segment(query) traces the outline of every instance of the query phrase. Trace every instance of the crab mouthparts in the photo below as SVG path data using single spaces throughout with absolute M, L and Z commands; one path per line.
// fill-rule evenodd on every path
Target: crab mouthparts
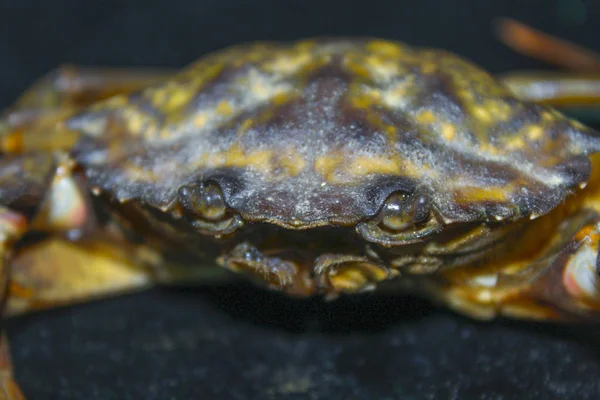
M 218 258 L 217 262 L 222 266 L 234 272 L 244 274 L 249 276 L 273 289 L 280 290 L 290 295 L 302 297 L 323 294 L 329 296 L 335 296 L 341 293 L 355 293 L 374 289 L 379 282 L 391 279 L 399 275 L 398 271 L 387 267 L 365 256 L 355 255 L 326 253 L 312 259 L 294 254 L 290 251 L 281 251 L 271 254 L 266 254 L 247 242 L 243 242 L 234 247 L 229 253 Z

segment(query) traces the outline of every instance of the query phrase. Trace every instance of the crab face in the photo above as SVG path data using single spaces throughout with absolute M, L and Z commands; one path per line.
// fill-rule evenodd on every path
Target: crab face
M 415 49 L 398 43 L 366 40 L 317 40 L 288 44 L 261 44 L 234 48 L 210 55 L 169 81 L 129 95 L 116 96 L 93 106 L 66 122 L 71 129 L 84 134 L 71 153 L 83 168 L 91 185 L 117 203 L 129 203 L 152 222 L 143 229 L 180 236 L 192 253 L 197 246 L 205 254 L 207 241 L 219 263 L 233 270 L 250 272 L 273 287 L 300 294 L 362 290 L 401 274 L 418 275 L 470 264 L 506 249 L 530 220 L 549 213 L 588 181 L 591 167 L 587 155 L 600 150 L 600 139 L 595 132 L 541 105 L 520 101 L 485 72 L 447 52 Z

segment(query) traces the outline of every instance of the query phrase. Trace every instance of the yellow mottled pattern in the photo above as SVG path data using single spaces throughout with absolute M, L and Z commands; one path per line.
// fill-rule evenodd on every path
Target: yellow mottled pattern
M 442 126 L 441 131 L 443 136 L 445 140 L 451 141 L 455 138 L 457 131 L 457 130 L 456 126 L 450 123 L 444 123 Z
M 306 168 L 307 164 L 305 159 L 293 148 L 288 148 L 278 153 L 273 163 L 280 168 L 280 175 L 292 177 L 299 175 Z
M 424 110 L 417 114 L 416 119 L 418 123 L 423 124 L 430 124 L 436 121 L 436 118 L 434 114 L 429 110 Z
M 414 85 L 415 81 L 414 77 L 409 76 L 401 81 L 390 86 L 390 88 L 384 89 L 381 90 L 381 95 L 379 92 L 375 92 L 377 96 L 373 95 L 373 97 L 381 98 L 384 104 L 389 107 L 394 108 L 398 107 L 403 104 L 403 100 L 404 100 L 411 94 L 410 90 L 415 91 L 416 89 Z
M 347 40 L 315 39 L 288 44 L 266 42 L 233 47 L 206 56 L 169 80 L 150 87 L 134 96 L 122 95 L 100 103 L 92 109 L 112 116 L 102 124 L 90 118 L 86 131 L 90 136 L 106 134 L 130 136 L 132 154 L 113 140 L 107 144 L 107 163 L 113 162 L 124 177 L 123 182 L 145 182 L 157 184 L 167 180 L 185 181 L 185 174 L 205 174 L 217 168 L 233 168 L 242 174 L 253 170 L 253 178 L 264 182 L 299 177 L 312 188 L 321 184 L 359 186 L 376 176 L 408 178 L 444 197 L 444 203 L 449 209 L 454 201 L 480 205 L 513 202 L 519 186 L 544 186 L 549 190 L 563 183 L 554 166 L 568 159 L 569 152 L 582 151 L 562 132 L 558 135 L 547 135 L 564 117 L 553 110 L 537 109 L 519 101 L 488 73 L 450 53 L 438 50 L 413 48 L 400 43 L 370 39 Z M 153 146 L 158 157 L 139 157 L 147 146 Z M 168 156 L 161 157 L 160 146 L 171 149 Z M 169 157 L 182 164 L 180 168 L 172 168 Z M 473 167 L 479 163 L 488 175 Z M 129 160 L 151 159 L 134 164 Z
M 229 151 L 220 153 L 212 153 L 206 160 L 207 164 L 213 167 L 244 167 L 251 166 L 256 169 L 268 171 L 272 171 L 271 160 L 273 157 L 273 153 L 267 150 L 251 151 L 245 151 L 238 147 L 232 147 Z
M 511 189 L 506 187 L 489 187 L 485 188 L 479 187 L 462 187 L 458 192 L 456 196 L 459 202 L 474 202 L 489 201 L 502 202 L 506 201 Z
M 325 156 L 321 156 L 316 158 L 314 162 L 314 167 L 317 173 L 324 177 L 325 181 L 333 182 L 336 180 L 334 175 L 344 163 L 344 159 L 343 154 L 336 154 L 338 155 Z
M 538 125 L 530 125 L 525 128 L 525 134 L 529 140 L 534 141 L 536 141 L 542 138 L 544 132 L 542 127 Z
M 368 51 L 379 55 L 386 56 L 391 58 L 395 58 L 399 57 L 403 54 L 405 50 L 404 46 L 394 42 L 379 40 L 373 40 L 368 43 L 366 47 Z

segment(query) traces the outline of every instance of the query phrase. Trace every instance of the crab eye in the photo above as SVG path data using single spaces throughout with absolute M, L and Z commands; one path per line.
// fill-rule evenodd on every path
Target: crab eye
M 381 212 L 380 228 L 394 232 L 400 232 L 427 221 L 430 213 L 430 206 L 427 197 L 421 195 L 414 197 L 401 194 L 393 194 L 386 202 Z
M 426 194 L 407 195 L 400 193 L 394 193 L 389 196 L 379 214 L 371 220 L 357 224 L 356 231 L 368 241 L 381 244 L 385 246 L 399 246 L 418 242 L 423 240 L 423 238 L 436 233 L 442 229 L 442 224 L 431 210 L 430 201 Z
M 190 185 L 186 185 L 179 188 L 178 193 L 179 201 L 186 211 L 205 220 L 212 221 L 219 221 L 225 217 L 227 210 L 221 189 L 216 184 L 208 183 L 209 184 Z

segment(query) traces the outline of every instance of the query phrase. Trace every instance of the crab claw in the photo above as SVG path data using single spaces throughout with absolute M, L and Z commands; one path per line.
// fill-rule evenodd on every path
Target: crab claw
M 525 261 L 520 265 L 508 265 L 498 276 L 497 282 L 492 291 L 497 313 L 512 317 L 520 317 L 540 319 L 552 319 L 592 321 L 600 321 L 600 273 L 598 260 L 600 252 L 600 215 L 595 211 L 588 209 L 582 209 L 559 224 L 546 246 L 532 259 Z
M 500 292 L 508 293 L 499 304 L 499 312 L 508 316 L 527 316 L 529 311 L 534 318 L 551 319 L 573 319 L 589 321 L 600 321 L 600 273 L 598 260 L 600 251 L 600 215 L 593 210 L 582 210 L 560 224 L 550 241 L 550 244 L 521 271 L 523 281 L 514 288 L 520 274 L 501 274 L 497 284 Z
M 587 226 L 577 233 L 575 245 L 576 248 L 567 255 L 562 272 L 562 278 L 561 282 L 567 294 L 584 308 L 588 308 L 596 311 L 600 318 L 600 224 L 596 224 L 591 226 Z
M 488 259 L 490 265 L 470 267 L 443 272 L 441 280 L 425 282 L 425 286 L 431 294 L 457 311 L 479 319 L 489 319 L 499 315 L 515 318 L 543 320 L 573 320 L 591 322 L 600 322 L 600 214 L 590 209 L 581 209 L 554 227 L 549 237 L 545 237 L 545 244 L 537 252 L 526 257 L 509 260 L 498 256 L 498 261 L 494 261 L 494 256 Z M 543 237 L 544 233 L 542 225 L 532 225 L 530 235 Z M 526 243 L 525 238 L 521 237 L 518 243 Z

